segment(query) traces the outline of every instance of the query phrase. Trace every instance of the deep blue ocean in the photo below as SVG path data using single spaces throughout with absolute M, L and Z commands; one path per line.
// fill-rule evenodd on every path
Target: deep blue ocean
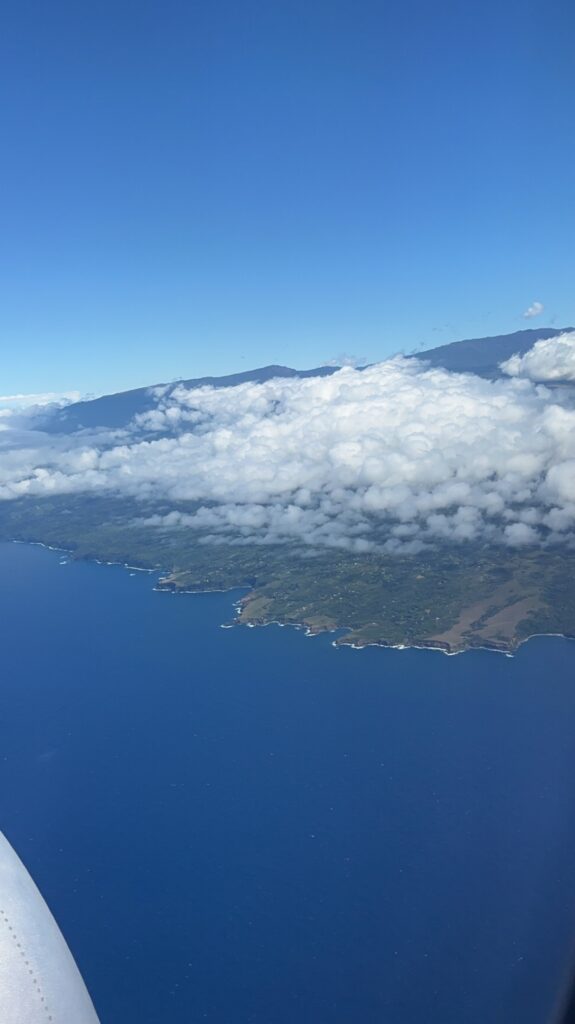
M 532 640 L 513 658 L 482 651 L 449 658 L 435 652 L 333 649 L 330 637 L 309 638 L 293 629 L 220 629 L 231 617 L 234 594 L 176 595 L 153 592 L 154 577 L 116 567 L 61 562 L 61 554 L 38 547 L 0 544 L 0 826 L 26 863 L 63 929 L 105 1024 L 527 1024 L 545 1022 L 566 969 L 575 928 L 575 642 L 546 638 Z

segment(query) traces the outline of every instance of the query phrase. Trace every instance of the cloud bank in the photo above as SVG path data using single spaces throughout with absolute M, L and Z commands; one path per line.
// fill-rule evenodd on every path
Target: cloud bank
M 70 391 L 59 393 L 52 392 L 42 393 L 0 395 L 0 408 L 16 409 L 16 410 L 34 407 L 43 407 L 47 405 L 53 405 L 63 406 L 70 403 L 79 401 L 81 397 L 80 392 L 76 391 Z
M 410 358 L 397 357 L 362 371 L 347 367 L 329 377 L 274 380 L 221 389 L 173 387 L 156 391 L 156 408 L 136 418 L 127 430 L 54 437 L 19 425 L 0 432 L 0 501 L 31 495 L 102 493 L 128 496 L 145 501 L 140 519 L 152 529 L 193 529 L 200 541 L 265 544 L 291 542 L 356 550 L 415 551 L 434 541 L 466 542 L 479 539 L 518 547 L 534 543 L 575 542 L 575 413 L 568 388 L 559 394 L 516 377 L 493 382 L 468 374 L 453 374 Z
M 556 337 L 536 342 L 530 350 L 523 355 L 515 354 L 500 367 L 506 374 L 516 377 L 523 377 L 534 381 L 543 382 L 566 381 L 575 382 L 575 332 L 568 332 Z

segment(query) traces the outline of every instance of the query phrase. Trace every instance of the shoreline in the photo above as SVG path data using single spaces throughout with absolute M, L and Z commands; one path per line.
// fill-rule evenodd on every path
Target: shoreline
M 331 641 L 331 646 L 337 649 L 344 647 L 359 651 L 372 647 L 395 650 L 415 650 L 434 651 L 450 657 L 481 650 L 513 658 L 518 649 L 532 639 L 541 638 L 556 638 L 574 642 L 575 636 L 561 633 L 535 633 L 517 641 L 513 646 L 505 647 L 486 644 L 471 645 L 454 650 L 439 642 L 390 643 L 383 641 L 352 642 L 343 638 Z M 276 619 L 257 621 L 240 621 L 241 604 L 235 607 L 236 617 L 232 622 L 221 624 L 221 628 L 245 627 L 250 628 L 261 628 L 274 625 L 283 628 L 290 627 L 304 633 L 305 637 L 314 637 L 341 631 L 351 631 L 353 627 L 341 626 L 327 627 L 323 629 L 314 629 L 304 622 L 282 622 Z M 202 593 L 200 590 L 192 593 Z
M 507 647 L 485 644 L 471 645 L 453 650 L 446 644 L 439 642 L 401 643 L 389 643 L 382 641 L 353 642 L 345 639 L 332 640 L 331 645 L 335 649 L 346 647 L 358 651 L 371 647 L 395 650 L 413 650 L 436 651 L 449 657 L 481 650 L 513 657 L 518 650 L 531 639 L 542 638 L 556 638 L 575 642 L 575 635 L 559 633 L 534 633 Z M 220 628 L 227 629 L 243 626 L 251 629 L 273 625 L 283 628 L 290 627 L 304 633 L 307 638 L 340 631 L 352 631 L 353 627 L 337 626 L 315 629 L 305 622 L 282 622 L 276 619 L 259 621 L 241 621 L 240 617 L 242 606 L 241 601 L 232 605 L 236 614 L 232 622 L 220 623 Z M 168 572 L 159 568 L 148 568 L 118 561 L 111 561 L 95 558 L 74 558 L 74 550 L 68 549 L 38 541 L 32 541 L 13 538 L 5 543 L 21 544 L 40 547 L 61 554 L 71 556 L 73 561 L 82 561 L 104 566 L 117 566 L 133 573 L 161 574 Z M 151 589 L 157 593 L 168 593 L 174 595 L 201 595 L 213 593 L 223 594 L 250 588 L 243 585 L 221 588 L 186 590 L 173 585 L 161 585 L 164 578 L 160 575 L 156 585 Z M 169 574 L 164 579 L 169 580 Z
M 65 555 L 70 556 L 72 561 L 80 562 L 84 562 L 107 566 L 117 566 L 135 572 L 143 572 L 148 574 L 161 572 L 161 569 L 141 567 L 118 561 L 109 561 L 97 558 L 74 558 L 74 550 L 48 544 L 44 542 L 15 539 L 5 541 L 5 543 L 21 544 L 31 546 L 38 546 L 51 551 Z
M 491 645 L 471 645 L 452 650 L 446 645 L 436 642 L 427 643 L 423 642 L 415 643 L 391 643 L 380 641 L 353 642 L 345 639 L 331 641 L 331 646 L 338 650 L 344 646 L 356 651 L 361 651 L 370 647 L 394 650 L 421 650 L 431 652 L 437 652 L 449 657 L 476 651 L 485 651 L 511 658 L 516 654 L 520 647 L 532 639 L 541 638 L 556 638 L 575 642 L 575 636 L 561 633 L 534 633 L 517 641 L 513 646 L 506 647 Z M 321 630 L 314 630 L 304 623 L 281 622 L 277 620 L 273 620 L 258 622 L 243 622 L 236 619 L 233 623 L 222 624 L 222 628 L 231 628 L 235 626 L 245 626 L 249 628 L 256 628 L 274 625 L 281 627 L 290 627 L 303 632 L 306 637 L 314 637 L 343 630 L 350 630 L 352 627 L 338 626 Z

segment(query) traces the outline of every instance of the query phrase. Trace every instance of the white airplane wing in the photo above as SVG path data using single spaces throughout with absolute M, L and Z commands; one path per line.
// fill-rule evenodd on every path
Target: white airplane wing
M 0 832 L 0 1021 L 4 1024 L 98 1024 L 98 1019 L 88 992 L 63 936 L 51 913 L 27 871 L 4 836 Z

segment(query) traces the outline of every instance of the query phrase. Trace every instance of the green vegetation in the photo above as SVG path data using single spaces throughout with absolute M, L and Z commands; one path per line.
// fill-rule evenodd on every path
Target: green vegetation
M 517 550 L 468 544 L 437 547 L 411 557 L 354 554 L 340 549 L 311 549 L 301 546 L 206 542 L 196 531 L 143 526 L 139 519 L 168 509 L 109 497 L 65 496 L 48 499 L 22 499 L 0 505 L 0 538 L 40 542 L 71 551 L 74 558 L 93 558 L 136 565 L 164 573 L 160 585 L 171 589 L 200 591 L 249 587 L 242 601 L 239 621 L 255 623 L 270 621 L 303 624 L 313 632 L 344 627 L 338 642 L 430 645 L 453 651 L 481 645 L 510 651 L 533 632 L 575 634 L 574 552 L 534 548 Z

